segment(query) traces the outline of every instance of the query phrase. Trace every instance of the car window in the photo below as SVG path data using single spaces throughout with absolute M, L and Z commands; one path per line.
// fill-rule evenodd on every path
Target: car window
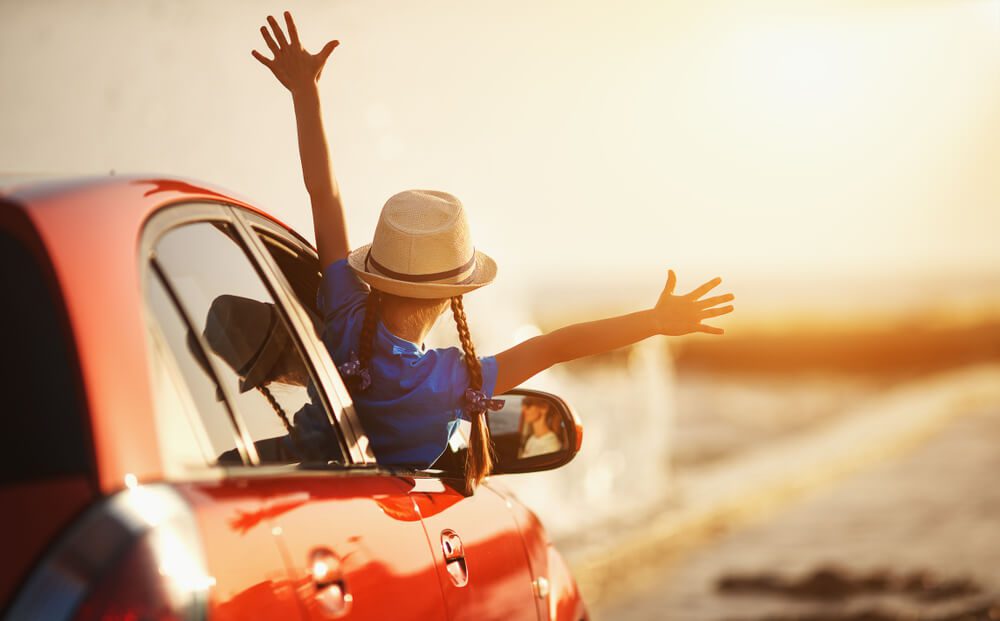
M 263 243 L 287 281 L 297 300 L 308 313 L 318 336 L 323 329 L 317 303 L 317 293 L 321 278 L 318 259 L 309 251 L 290 241 L 255 227 Z
M 215 374 L 253 441 L 262 464 L 344 461 L 339 442 L 325 407 L 316 390 L 312 374 L 300 353 L 283 315 L 251 262 L 235 231 L 229 224 L 203 222 L 172 229 L 162 236 L 155 246 L 156 261 L 197 333 L 196 338 L 204 344 L 205 362 Z
M 199 344 L 192 336 L 190 329 L 171 299 L 169 294 L 156 274 L 152 272 L 146 286 L 146 303 L 172 355 L 189 395 L 196 408 L 208 438 L 210 455 L 205 456 L 209 463 L 234 464 L 243 463 L 237 448 L 237 434 L 223 396 L 205 360 Z
M 253 244 L 268 257 L 261 257 L 269 273 L 275 273 L 281 292 L 281 298 L 287 305 L 304 332 L 310 323 L 314 331 L 313 338 L 303 332 L 302 342 L 325 389 L 324 396 L 331 399 L 339 429 L 345 432 L 355 462 L 372 464 L 375 460 L 362 427 L 356 416 L 350 396 L 340 377 L 337 369 L 322 338 L 324 327 L 317 303 L 317 294 L 321 280 L 319 260 L 314 249 L 297 234 L 255 213 L 244 210 L 241 214 L 254 237 Z

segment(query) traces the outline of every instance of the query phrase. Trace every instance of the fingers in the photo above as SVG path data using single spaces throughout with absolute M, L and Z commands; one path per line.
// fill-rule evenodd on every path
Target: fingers
M 261 54 L 254 49 L 252 52 L 253 57 L 255 58 L 265 66 L 272 70 L 272 61 Z
M 666 293 L 672 295 L 676 285 L 676 276 L 673 270 L 668 270 L 668 276 L 666 285 L 665 289 Z
M 703 311 L 700 314 L 701 318 L 704 319 L 715 317 L 727 314 L 733 312 L 734 308 L 732 305 L 716 308 Z
M 721 278 L 717 277 L 705 283 L 683 297 L 695 300 L 699 298 L 706 293 L 717 286 L 722 282 Z
M 272 29 L 280 47 L 284 47 L 288 46 L 288 42 L 285 37 L 284 33 L 273 16 L 268 16 L 267 20 Z
M 735 299 L 733 294 L 722 295 L 713 297 L 698 301 L 695 306 L 700 309 L 707 308 L 731 301 Z
M 300 46 L 299 38 L 296 26 L 289 11 L 284 11 L 284 17 L 291 44 L 295 46 Z
M 334 40 L 327 43 L 321 50 L 318 55 L 321 61 L 325 61 L 336 47 L 340 45 L 338 40 Z
M 720 335 L 724 334 L 724 330 L 716 327 L 705 324 L 698 324 L 696 331 L 705 333 L 710 334 Z
M 273 54 L 277 56 L 279 52 L 279 49 L 270 32 L 265 26 L 262 26 L 260 30 L 267 45 Z

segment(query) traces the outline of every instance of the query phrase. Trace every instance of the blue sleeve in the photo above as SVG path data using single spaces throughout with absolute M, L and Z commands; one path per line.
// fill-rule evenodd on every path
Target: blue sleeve
M 317 296 L 317 304 L 325 322 L 336 316 L 350 311 L 359 305 L 364 305 L 369 291 L 368 287 L 356 276 L 345 258 L 334 262 L 324 270 Z
M 426 389 L 444 399 L 444 411 L 461 410 L 463 418 L 467 418 L 464 412 L 466 391 L 469 386 L 470 379 L 461 349 L 454 347 L 430 350 L 423 358 L 421 363 L 431 362 L 433 366 L 431 373 L 413 381 L 423 384 Z M 479 358 L 483 380 L 482 390 L 488 397 L 492 397 L 496 386 L 498 368 L 495 356 L 488 356 Z
M 323 272 L 317 296 L 317 306 L 322 316 L 325 329 L 324 340 L 332 339 L 327 344 L 346 338 L 348 330 L 363 313 L 369 291 L 368 287 L 356 276 L 344 258 L 329 265 Z M 335 350 L 331 349 L 331 355 Z

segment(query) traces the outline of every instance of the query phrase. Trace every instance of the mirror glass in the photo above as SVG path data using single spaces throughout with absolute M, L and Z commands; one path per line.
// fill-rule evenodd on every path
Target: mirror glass
M 495 412 L 489 412 L 487 420 L 498 462 L 512 464 L 516 461 L 539 457 L 560 455 L 569 448 L 569 435 L 565 425 L 565 420 L 557 403 L 543 396 L 535 395 L 527 396 L 506 394 L 501 397 L 506 401 L 503 409 Z

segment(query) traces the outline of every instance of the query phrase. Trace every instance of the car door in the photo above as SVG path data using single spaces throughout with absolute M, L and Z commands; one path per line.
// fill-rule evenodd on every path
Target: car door
M 287 285 L 274 270 L 273 262 L 230 208 L 227 221 L 191 222 L 164 232 L 155 244 L 154 259 L 193 327 L 192 347 L 201 345 L 204 366 L 214 374 L 221 389 L 217 397 L 231 405 L 232 422 L 243 448 L 213 453 L 216 459 L 230 465 L 227 474 L 261 498 L 258 511 L 228 518 L 239 529 L 263 528 L 272 534 L 283 555 L 287 574 L 306 618 L 407 619 L 444 618 L 445 610 L 424 529 L 404 481 L 376 473 L 366 466 L 353 432 L 340 426 L 344 411 L 331 386 L 331 377 L 316 361 L 313 327 L 289 301 Z M 268 373 L 256 372 L 274 338 L 283 344 Z M 326 440 L 315 440 L 317 426 L 325 424 Z M 268 316 L 273 311 L 272 319 L 255 321 L 241 314 Z M 245 558 L 252 550 L 232 551 L 236 558 Z
M 429 473 L 394 471 L 397 475 L 393 488 L 406 490 L 423 523 L 434 560 L 433 564 L 450 619 L 538 619 L 528 559 L 513 516 L 505 500 L 486 486 L 480 487 L 474 495 L 466 496 L 450 483 Z M 318 261 L 306 244 L 260 216 L 246 212 L 243 217 L 257 237 L 302 312 L 318 335 L 322 329 L 315 305 L 315 294 L 319 284 Z M 383 511 L 401 521 L 417 520 L 409 505 L 394 500 L 391 507 L 382 507 Z M 392 571 L 383 568 L 372 572 L 372 579 L 391 576 Z M 414 601 L 417 591 L 410 590 L 401 601 Z M 367 461 L 374 465 L 374 456 L 365 451 Z M 351 410 L 346 414 L 360 430 Z M 318 354 L 329 360 L 328 352 L 323 348 Z M 360 548 L 353 548 L 360 554 L 365 554 Z
M 461 481 L 450 481 L 432 476 L 416 476 L 410 494 L 418 506 L 431 544 L 436 547 L 435 561 L 449 617 L 454 620 L 493 619 L 502 620 L 538 620 L 538 614 L 528 557 L 512 513 L 505 499 L 484 484 L 479 486 L 471 496 L 460 491 Z
M 228 402 L 218 397 L 220 389 L 212 370 L 204 365 L 190 324 L 152 255 L 157 222 L 153 221 L 144 244 L 144 297 L 157 430 L 166 478 L 189 504 L 198 524 L 200 545 L 212 583 L 207 592 L 208 610 L 212 619 L 280 618 L 301 619 L 301 608 L 274 534 L 265 519 L 265 496 L 244 473 L 246 450 Z M 221 210 L 213 205 L 186 209 L 187 216 L 208 218 L 220 215 Z M 237 454 L 237 460 L 222 464 L 216 456 L 223 454 Z M 159 218 L 159 224 L 176 224 L 176 218 Z

